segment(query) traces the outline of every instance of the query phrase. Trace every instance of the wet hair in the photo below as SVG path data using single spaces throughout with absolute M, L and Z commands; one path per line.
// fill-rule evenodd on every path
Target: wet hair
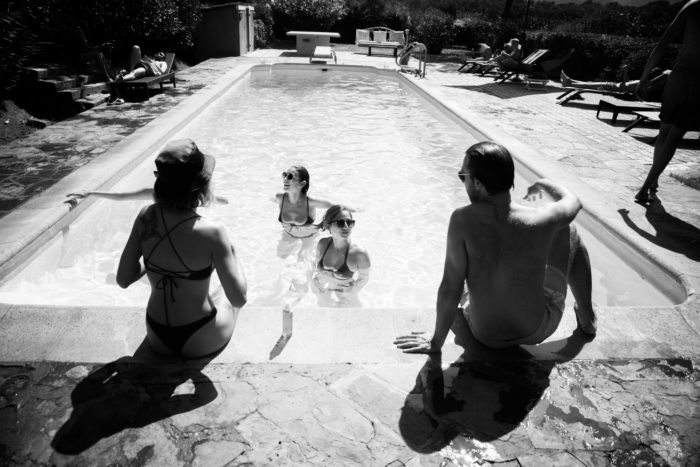
M 154 200 L 160 207 L 182 210 L 192 209 L 210 204 L 214 197 L 210 187 L 209 181 L 199 187 L 194 191 L 180 195 L 175 195 L 163 193 L 159 190 L 154 190 Z
M 489 141 L 485 141 L 474 144 L 465 152 L 469 157 L 467 169 L 472 176 L 480 181 L 484 186 L 489 194 L 495 194 L 510 190 L 514 185 L 514 163 L 511 155 L 506 148 L 497 143 Z
M 306 183 L 302 189 L 301 188 L 302 193 L 306 194 L 310 186 L 310 176 L 308 170 L 304 166 L 298 165 L 290 166 L 290 170 L 296 171 L 299 180 L 305 181 Z
M 331 224 L 340 217 L 340 213 L 347 212 L 351 219 L 353 218 L 350 210 L 346 206 L 340 205 L 334 205 L 329 207 L 325 213 L 320 226 L 324 230 L 328 230 Z

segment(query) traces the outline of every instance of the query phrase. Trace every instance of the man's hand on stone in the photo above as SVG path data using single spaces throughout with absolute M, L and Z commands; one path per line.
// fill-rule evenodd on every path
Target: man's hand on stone
M 424 332 L 411 332 L 411 334 L 397 337 L 394 344 L 405 353 L 415 353 L 432 354 L 441 352 L 441 349 L 435 347 L 431 340 L 428 339 L 423 336 Z

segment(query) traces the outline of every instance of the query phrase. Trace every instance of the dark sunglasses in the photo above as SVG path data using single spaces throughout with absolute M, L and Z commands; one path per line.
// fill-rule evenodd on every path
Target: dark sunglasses
M 287 180 L 290 181 L 294 180 L 295 178 L 294 174 L 290 172 L 285 172 L 282 172 L 282 178 Z
M 335 224 L 340 228 L 350 228 L 354 227 L 356 221 L 352 219 L 341 219 L 331 222 Z
M 467 174 L 468 175 L 470 175 L 470 173 L 464 173 L 458 172 L 458 174 L 457 175 L 461 182 L 465 182 Z

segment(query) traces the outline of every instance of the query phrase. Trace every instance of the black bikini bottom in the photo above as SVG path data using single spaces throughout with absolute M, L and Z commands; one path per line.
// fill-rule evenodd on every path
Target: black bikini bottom
M 148 324 L 156 335 L 168 348 L 177 353 L 181 353 L 182 349 L 191 336 L 210 321 L 214 319 L 218 311 L 214 307 L 209 315 L 191 323 L 178 326 L 170 326 L 159 323 L 152 319 L 148 312 L 146 317 Z

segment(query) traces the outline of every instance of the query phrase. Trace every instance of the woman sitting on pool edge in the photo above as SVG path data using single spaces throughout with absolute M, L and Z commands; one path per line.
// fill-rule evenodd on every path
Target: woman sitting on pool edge
M 282 172 L 283 192 L 277 193 L 275 198 L 279 207 L 278 221 L 283 225 L 283 236 L 279 244 L 277 253 L 280 258 L 287 258 L 297 244 L 297 240 L 301 240 L 301 248 L 298 255 L 300 260 L 304 259 L 307 252 L 312 252 L 316 236 L 320 228 L 320 224 L 314 224 L 316 209 L 327 209 L 334 204 L 323 199 L 313 198 L 307 195 L 310 185 L 310 176 L 308 170 L 300 165 L 293 165 L 287 171 Z
M 355 223 L 350 210 L 346 207 L 339 205 L 334 205 L 327 210 L 322 223 L 322 228 L 330 233 L 330 236 L 319 240 L 316 252 L 316 269 L 313 277 L 314 283 L 320 292 L 335 293 L 338 302 L 344 305 L 359 306 L 357 294 L 367 283 L 369 279 L 370 259 L 367 251 L 356 243 L 351 241 L 351 236 Z M 350 303 L 351 292 L 355 303 Z
M 210 183 L 215 163 L 212 157 L 203 154 L 192 140 L 170 141 L 156 158 L 157 176 L 154 187 L 155 203 L 142 209 L 138 215 L 120 259 L 116 282 L 124 289 L 147 274 L 151 287 L 146 316 L 148 342 L 157 353 L 178 354 L 188 358 L 201 358 L 218 352 L 226 346 L 233 332 L 236 311 L 246 303 L 246 278 L 225 230 L 219 223 L 203 218 L 197 214 L 197 208 L 207 204 L 212 198 Z M 216 270 L 226 298 L 217 293 L 214 299 L 209 294 L 210 276 Z

